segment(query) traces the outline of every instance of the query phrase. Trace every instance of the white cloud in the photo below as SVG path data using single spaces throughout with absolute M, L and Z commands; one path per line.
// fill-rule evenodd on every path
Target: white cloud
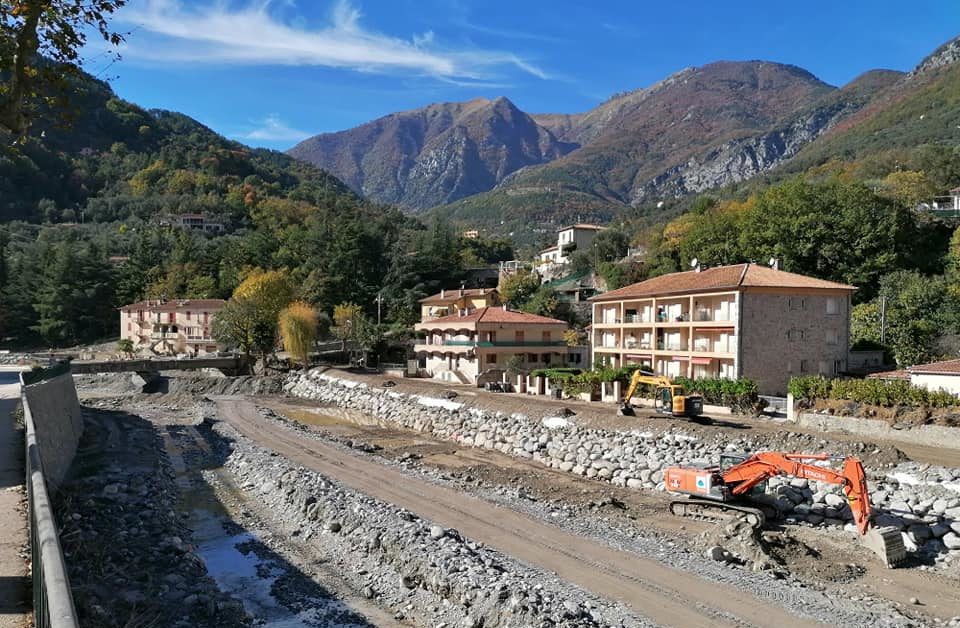
M 296 129 L 289 126 L 281 120 L 277 114 L 270 114 L 262 120 L 258 122 L 259 126 L 249 132 L 238 135 L 240 139 L 268 142 L 294 142 L 299 141 L 311 136 L 313 134 Z
M 175 61 L 206 64 L 321 66 L 369 72 L 418 74 L 453 79 L 485 80 L 493 77 L 496 68 L 510 67 L 540 78 L 548 78 L 545 72 L 510 52 L 475 49 L 447 49 L 438 45 L 432 32 L 412 36 L 408 40 L 369 30 L 362 25 L 363 14 L 347 0 L 337 0 L 330 11 L 328 25 L 317 28 L 304 27 L 302 20 L 284 22 L 271 11 L 271 0 L 248 0 L 241 6 L 216 0 L 211 5 L 179 0 L 142 0 L 141 4 L 124 9 L 117 17 L 136 26 L 139 33 L 152 35 L 156 41 L 133 37 L 122 53 L 125 57 L 167 62 Z M 287 12 L 292 3 L 285 2 Z

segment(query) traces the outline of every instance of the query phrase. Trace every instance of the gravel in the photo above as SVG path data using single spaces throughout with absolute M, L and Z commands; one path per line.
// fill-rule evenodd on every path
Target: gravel
M 565 424 L 517 414 L 489 413 L 451 400 L 399 393 L 325 375 L 319 370 L 290 374 L 283 389 L 292 395 L 357 410 L 398 425 L 468 446 L 490 449 L 617 486 L 664 491 L 663 468 L 673 465 L 718 462 L 721 453 L 772 450 L 802 450 L 811 436 L 787 432 L 774 442 L 762 437 L 741 437 L 718 434 L 710 440 L 680 431 L 618 432 L 578 427 L 572 419 Z M 960 521 L 960 470 L 900 461 L 897 455 L 886 463 L 876 462 L 868 469 L 870 488 L 879 525 L 900 527 L 917 562 L 928 562 L 955 569 L 960 562 L 960 553 L 952 536 L 945 541 L 946 529 Z M 837 485 L 777 476 L 769 481 L 765 501 L 787 516 L 789 521 L 824 527 L 842 528 L 853 516 Z M 884 457 L 881 451 L 863 443 L 842 443 L 832 454 Z M 819 439 L 816 450 L 828 445 L 827 441 Z M 938 536 L 933 530 L 945 532 Z

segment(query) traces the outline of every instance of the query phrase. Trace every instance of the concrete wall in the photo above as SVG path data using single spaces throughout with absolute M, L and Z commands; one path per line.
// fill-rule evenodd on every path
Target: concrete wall
M 753 379 L 758 383 L 761 394 L 785 395 L 790 376 L 821 374 L 830 377 L 845 369 L 848 356 L 850 303 L 848 293 L 838 291 L 831 294 L 789 294 L 751 291 L 743 293 L 742 318 L 740 328 L 741 376 Z M 834 313 L 828 313 L 827 299 L 834 299 L 837 307 Z
M 37 441 L 46 479 L 51 490 L 55 490 L 63 480 L 75 454 L 83 429 L 83 421 L 79 402 L 73 380 L 72 375 L 66 374 L 55 378 L 26 386 L 22 389 L 36 429 Z
M 960 375 L 932 374 L 911 374 L 911 384 L 925 388 L 931 391 L 943 390 L 955 395 L 960 395 Z
M 925 425 L 914 426 L 907 429 L 894 429 L 886 421 L 853 417 L 844 417 L 814 413 L 796 412 L 796 421 L 798 425 L 818 429 L 825 432 L 834 432 L 841 431 L 860 436 L 877 439 L 960 450 L 960 429 L 952 427 Z

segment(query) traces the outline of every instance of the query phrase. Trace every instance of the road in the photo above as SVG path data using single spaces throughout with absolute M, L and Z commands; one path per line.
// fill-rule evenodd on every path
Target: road
M 0 628 L 20 628 L 30 623 L 30 606 L 26 568 L 23 560 L 19 554 L 21 548 L 27 541 L 25 514 L 21 507 L 25 474 L 23 463 L 23 435 L 21 430 L 16 429 L 11 413 L 16 405 L 20 389 L 18 376 L 19 368 L 0 367 L 0 530 L 4 531 L 0 539 Z
M 770 626 L 806 628 L 820 624 L 792 614 L 770 602 L 730 586 L 708 581 L 653 560 L 580 537 L 525 515 L 462 493 L 417 479 L 371 459 L 359 457 L 262 420 L 253 404 L 239 397 L 218 397 L 218 416 L 259 445 L 367 495 L 406 509 L 439 525 L 456 529 L 466 537 L 481 542 L 525 563 L 555 573 L 560 578 L 599 596 L 624 603 L 638 614 L 662 625 L 679 626 Z

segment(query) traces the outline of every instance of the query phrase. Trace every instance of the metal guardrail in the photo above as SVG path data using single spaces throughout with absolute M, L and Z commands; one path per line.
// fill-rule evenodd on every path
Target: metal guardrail
M 34 620 L 34 628 L 80 628 L 78 622 L 56 523 L 44 474 L 34 422 L 25 393 L 20 392 L 26 431 L 25 449 L 26 484 L 28 499 L 29 525 L 32 563 L 32 577 Z M 21 386 L 27 385 L 27 372 L 21 372 Z M 68 362 L 65 373 L 70 371 Z M 59 367 L 43 370 L 50 371 Z

